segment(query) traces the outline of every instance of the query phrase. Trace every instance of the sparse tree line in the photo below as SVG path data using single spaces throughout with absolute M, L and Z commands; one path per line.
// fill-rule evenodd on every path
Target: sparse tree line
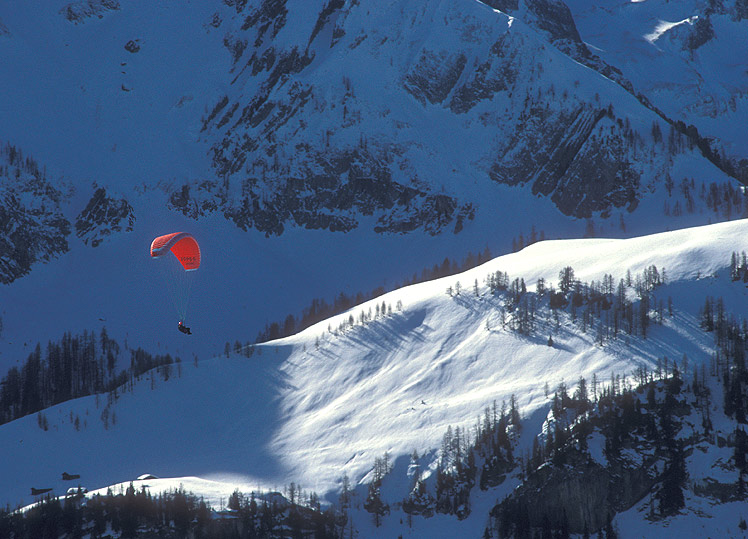
M 542 488 L 534 486 L 550 473 L 565 474 L 564 470 L 584 469 L 591 460 L 589 438 L 596 431 L 603 436 L 602 452 L 611 464 L 607 469 L 613 476 L 620 471 L 623 449 L 637 447 L 652 451 L 652 457 L 645 462 L 647 481 L 640 493 L 641 498 L 649 495 L 650 518 L 658 519 L 674 514 L 684 507 L 684 491 L 688 477 L 685 462 L 687 446 L 698 441 L 716 442 L 710 416 L 711 396 L 704 370 L 694 369 L 693 379 L 688 383 L 681 374 L 690 364 L 685 355 L 680 363 L 662 357 L 653 371 L 641 366 L 629 376 L 612 374 L 605 383 L 594 374 L 591 383 L 581 376 L 573 392 L 562 381 L 551 397 L 551 412 L 543 432 L 534 438 L 533 449 L 518 455 L 516 445 L 522 425 L 514 394 L 508 404 L 487 406 L 472 428 L 448 427 L 443 437 L 436 470 L 428 477 L 424 477 L 417 451 L 411 457 L 409 468 L 412 472 L 410 491 L 393 509 L 381 496 L 382 485 L 391 470 L 387 454 L 376 460 L 364 505 L 378 528 L 391 510 L 402 509 L 410 526 L 415 516 L 430 517 L 436 513 L 451 514 L 462 520 L 470 514 L 472 489 L 477 485 L 482 491 L 500 485 L 511 475 L 520 476 L 523 485 L 493 509 L 484 537 L 570 537 L 571 533 L 608 538 L 619 536 L 611 518 L 624 507 L 610 506 L 591 523 L 567 519 L 563 508 L 565 501 L 560 499 L 547 506 L 536 502 L 534 497 L 545 497 Z M 748 437 L 739 426 L 734 433 L 736 441 L 731 462 L 737 472 L 734 491 L 734 499 L 745 499 L 744 478 L 748 456 Z M 677 438 L 684 417 L 693 409 L 701 416 L 701 430 L 688 439 Z M 345 488 L 340 507 L 350 505 L 350 492 Z
M 482 491 L 502 483 L 506 475 L 514 467 L 513 442 L 522 427 L 515 395 L 511 395 L 509 406 L 503 401 L 498 411 L 495 400 L 490 408 L 486 407 L 482 418 L 478 418 L 472 429 L 464 429 L 448 427 L 443 437 L 435 483 L 435 507 L 437 512 L 456 515 L 458 519 L 465 519 L 471 512 L 470 499 L 470 491 L 477 483 Z
M 303 309 L 301 317 L 297 318 L 293 314 L 289 314 L 282 322 L 273 322 L 267 325 L 258 335 L 255 342 L 260 343 L 292 335 L 301 331 L 319 322 L 346 311 L 356 306 L 385 294 L 387 290 L 383 287 L 378 287 L 367 293 L 360 292 L 354 295 L 349 295 L 343 292 L 339 293 L 330 305 L 324 298 L 314 298 L 309 306 Z M 436 264 L 430 268 L 424 268 L 420 274 L 414 273 L 412 277 L 404 281 L 402 285 L 396 284 L 392 290 L 418 283 L 432 280 L 459 273 L 470 269 L 490 260 L 492 256 L 490 251 L 487 247 L 482 253 L 474 254 L 471 251 L 461 263 L 455 260 L 446 257 L 441 264 Z M 391 306 L 386 306 L 387 311 L 392 311 Z
M 48 497 L 36 506 L 24 512 L 0 511 L 0 537 L 18 539 L 57 539 L 61 537 L 101 539 L 108 537 L 133 538 L 139 537 L 255 539 L 285 537 L 312 537 L 320 539 L 335 539 L 343 537 L 339 515 L 331 508 L 322 510 L 315 494 L 303 499 L 288 499 L 278 493 L 254 494 L 246 497 L 237 491 L 228 499 L 228 509 L 215 519 L 215 509 L 201 498 L 180 488 L 153 496 L 144 488 L 138 490 L 131 484 L 123 492 L 115 493 L 110 489 L 106 495 L 95 495 L 82 502 L 79 497 L 68 497 L 63 500 Z
M 409 468 L 413 470 L 410 488 L 406 496 L 397 504 L 406 514 L 410 526 L 413 516 L 419 515 L 428 518 L 437 513 L 455 515 L 460 521 L 471 513 L 470 496 L 472 488 L 478 483 L 482 491 L 500 484 L 515 466 L 513 451 L 516 435 L 522 428 L 516 398 L 512 394 L 509 406 L 503 401 L 499 409 L 495 401 L 491 407 L 485 407 L 483 418 L 479 416 L 472 429 L 449 426 L 443 436 L 436 469 L 430 478 L 425 477 L 421 469 L 422 465 L 416 450 L 411 456 Z M 381 488 L 384 478 L 393 471 L 389 461 L 389 456 L 386 452 L 383 457 L 375 459 L 372 476 L 363 508 L 372 514 L 375 526 L 380 527 L 384 516 L 390 513 L 391 508 L 381 497 Z M 345 487 L 340 502 L 343 511 L 350 503 L 350 494 Z M 347 484 L 347 478 L 343 477 L 343 485 Z
M 652 126 L 652 135 L 655 142 L 660 143 L 664 148 L 667 143 L 667 150 L 670 155 L 675 155 L 683 152 L 686 147 L 690 150 L 698 148 L 701 153 L 705 157 L 728 175 L 735 178 L 744 183 L 748 175 L 748 160 L 744 159 L 737 160 L 727 157 L 723 147 L 711 147 L 714 141 L 701 135 L 696 127 L 691 124 L 687 124 L 681 120 L 672 121 L 668 120 L 670 126 L 667 141 L 665 141 L 660 128 L 655 122 Z M 708 36 L 711 29 L 711 23 L 706 19 L 700 18 L 696 34 L 702 36 Z M 699 39 L 689 39 L 688 47 L 696 48 L 704 43 Z M 639 99 L 647 100 L 638 94 Z M 739 0 L 740 4 L 745 0 Z
M 372 479 L 368 486 L 366 499 L 363 506 L 365 510 L 373 515 L 375 525 L 379 527 L 382 521 L 382 517 L 390 512 L 390 507 L 381 499 L 381 488 L 384 477 L 391 472 L 391 468 L 389 460 L 389 455 L 386 451 L 383 457 L 375 459 L 374 466 L 372 472 Z M 347 500 L 348 493 L 344 496 Z
M 666 283 L 666 270 L 652 265 L 635 275 L 629 271 L 616 284 L 612 275 L 607 274 L 599 281 L 583 282 L 575 278 L 574 269 L 568 265 L 559 272 L 558 290 L 542 278 L 537 281 L 535 291 L 529 291 L 523 278 L 510 279 L 508 274 L 499 270 L 486 276 L 484 283 L 490 294 L 500 299 L 496 310 L 500 327 L 528 335 L 535 334 L 541 330 L 551 333 L 559 330 L 562 314 L 568 315 L 574 323 L 578 324 L 584 333 L 594 332 L 597 343 L 601 345 L 608 340 L 618 338 L 621 334 L 634 335 L 646 338 L 651 324 L 663 322 L 664 317 L 673 315 L 673 300 L 669 296 L 666 301 L 654 295 L 655 289 Z M 393 306 L 383 301 L 356 315 L 352 314 L 335 328 L 328 324 L 328 332 L 336 335 L 357 324 L 362 324 L 392 314 Z M 483 290 L 476 279 L 471 288 L 467 290 L 459 280 L 447 287 L 446 292 L 451 298 L 470 293 L 479 299 Z M 237 342 L 233 351 L 251 355 L 251 350 Z M 487 320 L 486 330 L 494 329 L 495 321 Z M 394 310 L 402 310 L 402 303 L 398 301 Z M 229 353 L 231 344 L 227 343 L 225 353 Z M 552 335 L 548 342 L 553 345 Z M 316 347 L 320 344 L 318 337 Z
M 241 343 L 240 341 L 236 340 L 233 345 L 227 341 L 224 347 L 224 355 L 228 358 L 232 353 L 243 356 L 250 359 L 254 353 L 255 349 L 254 345 L 250 342 Z
M 525 237 L 521 231 L 518 236 L 512 239 L 512 252 L 517 252 L 528 246 L 546 239 L 545 233 L 543 230 L 537 231 L 535 225 L 532 224 L 530 234 Z
M 724 303 L 721 297 L 716 300 L 708 296 L 702 310 L 701 325 L 706 331 L 713 333 L 717 349 L 713 361 L 712 371 L 720 375 L 724 390 L 724 411 L 727 416 L 733 418 L 740 424 L 748 424 L 748 371 L 745 359 L 748 346 L 748 323 L 746 319 L 738 320 L 733 316 L 725 312 Z
M 528 291 L 524 278 L 511 279 L 507 273 L 500 270 L 487 275 L 484 281 L 490 295 L 499 298 L 500 302 L 497 307 L 498 323 L 503 328 L 527 335 L 535 334 L 541 330 L 551 332 L 557 331 L 560 327 L 562 314 L 567 314 L 573 322 L 579 325 L 584 333 L 594 332 L 596 340 L 601 345 L 608 340 L 618 338 L 622 333 L 646 337 L 651 323 L 662 323 L 664 316 L 673 314 L 673 305 L 670 296 L 666 302 L 654 294 L 655 289 L 666 282 L 666 271 L 651 265 L 638 274 L 632 275 L 630 271 L 616 283 L 612 275 L 606 273 L 600 281 L 583 282 L 575 278 L 573 267 L 567 266 L 560 270 L 558 278 L 558 289 L 541 277 L 537 282 L 535 291 Z M 464 293 L 464 289 L 459 281 L 454 286 L 450 285 L 445 292 L 454 298 Z M 481 290 L 476 279 L 472 288 L 472 295 L 481 298 Z M 488 319 L 485 328 L 490 331 L 497 322 Z
M 748 217 L 748 195 L 743 187 L 736 187 L 733 182 L 700 182 L 698 189 L 695 178 L 682 178 L 678 184 L 667 173 L 664 184 L 669 197 L 663 202 L 663 215 L 670 217 L 679 217 L 683 215 L 702 212 L 704 207 L 711 211 L 719 219 L 730 220 Z M 533 224 L 529 234 L 525 236 L 522 232 L 512 239 L 512 252 L 517 252 L 539 241 L 543 241 L 548 238 L 543 230 L 537 231 Z M 586 219 L 583 237 L 588 238 L 596 237 L 598 233 L 594 219 Z M 618 227 L 621 231 L 626 232 L 626 226 L 622 212 L 619 218 Z M 748 179 L 748 161 L 747 159 L 744 173 Z
M 550 398 L 551 412 L 544 431 L 535 438 L 532 450 L 519 455 L 516 446 L 523 425 L 514 394 L 508 404 L 487 406 L 471 428 L 448 427 L 442 439 L 436 470 L 427 478 L 421 471 L 421 460 L 415 451 L 411 457 L 411 487 L 393 508 L 381 496 L 382 485 L 393 469 L 388 453 L 375 460 L 365 498 L 359 503 L 345 474 L 338 503 L 323 510 L 316 492 L 306 493 L 292 482 L 282 493 L 246 494 L 236 491 L 227 499 L 227 511 L 217 510 L 198 497 L 181 489 L 154 496 L 131 485 L 123 492 L 92 496 L 83 503 L 76 496 L 62 500 L 50 498 L 27 512 L 0 511 L 0 537 L 104 537 L 113 531 L 121 537 L 180 536 L 248 538 L 277 537 L 347 537 L 356 532 L 348 513 L 354 505 L 370 513 L 376 527 L 394 510 L 402 509 L 409 526 L 417 516 L 428 518 L 439 512 L 463 519 L 470 515 L 472 488 L 489 489 L 501 484 L 511 475 L 519 475 L 523 484 L 493 508 L 483 537 L 569 537 L 573 533 L 602 538 L 619 537 L 611 519 L 619 508 L 613 507 L 596 521 L 580 524 L 567 516 L 563 501 L 536 489 L 536 483 L 551 474 L 566 474 L 565 470 L 586 470 L 590 459 L 589 437 L 597 430 L 604 438 L 603 451 L 611 473 L 620 473 L 622 450 L 641 446 L 653 455 L 645 464 L 648 480 L 643 497 L 649 496 L 649 518 L 657 519 L 677 513 L 683 506 L 687 475 L 685 457 L 688 444 L 715 440 L 709 413 L 711 396 L 704 369 L 695 371 L 689 384 L 682 375 L 689 367 L 685 355 L 679 364 L 664 357 L 653 371 L 641 366 L 630 376 L 612 375 L 606 385 L 594 375 L 590 384 L 581 376 L 573 393 L 562 381 Z M 748 454 L 748 436 L 737 427 L 731 464 L 738 473 L 733 497 L 746 499 L 744 479 Z M 692 408 L 702 415 L 701 431 L 686 439 L 678 438 L 683 418 Z M 540 504 L 538 497 L 553 497 L 555 505 Z M 606 473 L 599 466 L 594 473 Z
M 39 343 L 21 367 L 12 367 L 0 382 L 0 424 L 37 412 L 54 405 L 73 399 L 90 395 L 109 392 L 115 395 L 118 390 L 149 370 L 159 367 L 161 376 L 167 380 L 171 374 L 171 365 L 176 363 L 180 369 L 180 359 L 165 355 L 153 355 L 141 349 L 130 350 L 130 366 L 117 372 L 117 363 L 122 351 L 120 345 L 108 336 L 104 327 L 98 336 L 93 332 L 86 331 L 81 335 L 64 334 L 59 342 L 48 342 L 45 351 Z M 39 417 L 40 427 L 49 427 L 43 413 Z
M 743 189 L 735 186 L 730 182 L 719 183 L 715 182 L 706 183 L 702 182 L 698 191 L 694 178 L 683 178 L 677 186 L 669 174 L 665 179 L 665 186 L 667 190 L 669 199 L 664 201 L 663 206 L 663 215 L 677 217 L 686 214 L 692 214 L 698 212 L 697 197 L 701 200 L 703 204 L 717 216 L 729 220 L 748 216 L 748 197 Z M 675 192 L 677 198 L 672 204 L 670 200 Z
M 741 281 L 748 284 L 748 256 L 744 250 L 740 253 L 734 251 L 731 256 L 730 273 L 731 279 L 734 281 Z
M 348 318 L 341 321 L 336 328 L 328 323 L 327 334 L 339 335 L 346 332 L 345 331 L 358 325 L 365 326 L 368 322 L 392 315 L 393 311 L 392 304 L 382 301 L 382 303 L 375 303 L 373 310 L 370 306 L 366 311 L 362 309 L 355 317 L 351 312 Z M 402 311 L 402 303 L 399 299 L 396 304 L 395 311 Z M 320 338 L 318 337 L 315 342 L 315 348 L 319 348 L 320 344 Z
M 38 163 L 30 156 L 24 155 L 23 151 L 7 141 L 4 145 L 0 145 L 0 177 L 10 177 L 10 167 L 15 168 L 14 177 L 18 179 L 23 172 L 31 175 L 38 180 L 46 181 L 46 168 L 40 168 Z

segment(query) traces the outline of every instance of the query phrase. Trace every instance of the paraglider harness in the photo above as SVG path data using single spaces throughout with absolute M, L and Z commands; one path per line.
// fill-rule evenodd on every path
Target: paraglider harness
M 190 328 L 184 325 L 183 321 L 180 320 L 178 323 L 178 327 L 179 331 L 185 334 L 190 335 L 192 334 Z

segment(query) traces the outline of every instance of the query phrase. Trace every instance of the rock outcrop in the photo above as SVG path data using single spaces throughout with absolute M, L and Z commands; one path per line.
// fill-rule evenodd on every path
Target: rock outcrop
M 61 211 L 62 194 L 49 183 L 37 163 L 14 146 L 7 144 L 0 149 L 0 283 L 7 284 L 27 274 L 36 262 L 49 260 L 69 250 L 67 238 L 70 232 L 70 224 Z
M 108 236 L 115 233 L 132 231 L 135 221 L 135 217 L 132 206 L 124 199 L 117 199 L 108 197 L 105 188 L 97 188 L 86 206 L 77 217 L 75 224 L 76 236 L 82 239 L 85 244 L 96 247 Z

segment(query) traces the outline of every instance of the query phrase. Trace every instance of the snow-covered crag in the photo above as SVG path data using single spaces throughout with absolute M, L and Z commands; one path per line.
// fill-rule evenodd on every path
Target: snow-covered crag
M 74 219 L 73 225 L 69 217 L 71 200 L 74 192 L 69 183 L 52 180 L 46 177 L 46 169 L 21 150 L 7 142 L 0 150 L 0 229 L 2 236 L 0 243 L 0 282 L 7 285 L 30 272 L 34 264 L 41 261 L 51 261 L 69 250 L 69 237 L 73 228 L 77 237 L 85 244 L 95 247 L 111 234 L 132 231 L 135 220 L 133 209 L 126 200 L 109 197 L 103 188 L 96 189 L 87 204 Z
M 96 247 L 102 242 L 104 238 L 114 233 L 131 232 L 134 226 L 135 218 L 132 206 L 124 198 L 116 199 L 108 196 L 105 188 L 97 188 L 85 208 L 81 211 L 76 220 L 75 225 L 76 236 L 82 239 L 83 243 Z
M 32 265 L 40 261 L 49 261 L 68 250 L 67 237 L 70 231 L 70 224 L 61 211 L 62 194 L 46 177 L 44 170 L 39 167 L 38 163 L 11 144 L 6 143 L 0 150 L 0 283 L 7 284 L 28 273 L 31 269 Z
M 526 186 L 534 193 L 550 198 L 562 213 L 575 217 L 606 216 L 616 209 L 634 210 L 643 198 L 662 188 L 666 176 L 675 174 L 684 159 L 695 163 L 705 159 L 693 144 L 706 142 L 647 103 L 622 73 L 590 52 L 581 39 L 569 9 L 558 1 L 486 2 L 469 0 L 453 3 L 379 1 L 375 6 L 357 2 L 235 2 L 236 14 L 218 27 L 226 29 L 225 42 L 233 57 L 231 86 L 205 119 L 205 138 L 212 142 L 213 167 L 222 179 L 202 196 L 219 197 L 236 223 L 277 235 L 288 222 L 314 229 L 347 230 L 357 226 L 357 214 L 377 216 L 376 230 L 402 232 L 422 227 L 434 234 L 446 228 L 457 232 L 477 212 L 486 211 L 473 189 L 491 190 L 491 182 Z M 723 174 L 714 167 L 709 174 L 718 179 Z
M 701 134 L 716 143 L 715 148 L 725 164 L 744 180 L 748 169 L 748 147 L 743 133 L 748 101 L 748 83 L 745 76 L 748 54 L 745 36 L 748 31 L 748 9 L 744 0 L 691 0 L 677 3 L 657 0 L 642 2 L 619 2 L 603 0 L 599 2 L 567 0 L 582 38 L 602 59 L 620 69 L 631 82 L 636 92 L 645 95 L 651 103 L 670 117 L 696 127 Z

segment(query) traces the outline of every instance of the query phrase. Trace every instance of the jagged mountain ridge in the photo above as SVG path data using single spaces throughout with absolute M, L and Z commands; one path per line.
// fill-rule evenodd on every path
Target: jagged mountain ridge
M 70 232 L 70 224 L 63 214 L 61 206 L 63 195 L 45 176 L 38 163 L 10 144 L 6 143 L 0 149 L 0 232 L 0 283 L 7 285 L 30 271 L 33 264 L 42 260 L 48 261 L 68 250 L 67 236 Z
M 564 214 L 577 218 L 632 212 L 645 197 L 662 190 L 662 178 L 686 179 L 685 169 L 706 180 L 725 181 L 725 176 L 698 155 L 703 152 L 719 165 L 719 151 L 710 149 L 709 143 L 650 106 L 619 69 L 594 55 L 581 39 L 571 11 L 560 1 L 487 2 L 465 0 L 462 5 L 380 3 L 372 14 L 358 2 L 226 2 L 201 9 L 202 41 L 214 45 L 220 40 L 232 64 L 212 82 L 226 85 L 222 96 L 205 101 L 200 147 L 208 149 L 213 171 L 198 182 L 181 176 L 172 185 L 171 208 L 193 218 L 217 211 L 243 229 L 256 229 L 273 236 L 292 226 L 341 232 L 355 229 L 367 215 L 376 218 L 368 227 L 379 233 L 459 232 L 480 213 L 507 198 L 494 185 L 528 185 L 533 194 L 548 198 Z M 64 4 L 55 15 L 75 34 L 97 24 L 113 24 L 132 16 L 130 7 L 107 1 Z M 151 51 L 132 33 L 121 51 L 122 85 L 117 107 L 144 98 L 124 95 L 142 87 L 130 74 Z M 194 94 L 184 94 L 171 106 L 175 110 L 187 108 L 195 121 Z M 457 146 L 442 141 L 463 139 Z
M 90 243 L 92 247 L 96 247 L 110 234 L 122 232 L 131 232 L 134 226 L 135 218 L 132 206 L 124 199 L 115 199 L 109 196 L 104 188 L 97 188 L 86 206 L 78 216 L 75 223 L 76 235 L 86 244 Z
M 569 10 L 562 2 L 487 3 L 467 1 L 458 5 L 441 3 L 422 6 L 397 2 L 379 3 L 374 11 L 358 2 L 305 3 L 303 8 L 293 2 L 236 3 L 242 28 L 229 30 L 226 42 L 234 58 L 232 89 L 217 102 L 203 127 L 212 143 L 213 164 L 223 183 L 196 197 L 198 207 L 204 198 L 230 201 L 228 213 L 243 226 L 255 226 L 269 234 L 281 233 L 284 221 L 304 226 L 347 230 L 356 224 L 351 208 L 378 215 L 377 231 L 407 231 L 422 224 L 433 234 L 452 221 L 456 232 L 480 209 L 480 200 L 467 194 L 466 184 L 530 185 L 533 193 L 549 197 L 562 213 L 576 217 L 607 216 L 617 209 L 632 211 L 676 166 L 685 137 L 639 94 L 621 73 L 592 54 L 580 38 Z M 403 196 L 403 185 L 417 185 L 419 194 Z M 457 137 L 461 144 L 449 148 L 438 141 Z M 310 219 L 309 212 L 325 207 L 325 215 Z M 429 204 L 435 191 L 443 194 L 440 204 Z M 346 192 L 342 200 L 330 196 L 333 190 Z M 666 149 L 661 133 L 672 140 Z M 590 76 L 590 68 L 607 77 Z M 437 211 L 422 212 L 424 203 Z M 343 223 L 326 213 L 338 214 Z
M 76 236 L 85 244 L 95 247 L 113 233 L 132 231 L 135 223 L 133 209 L 123 198 L 113 199 L 103 187 L 96 188 L 84 208 L 75 216 L 70 203 L 75 197 L 73 186 L 68 182 L 51 179 L 46 176 L 46 169 L 13 145 L 6 143 L 0 151 L 0 174 L 2 194 L 2 203 L 0 207 L 3 236 L 3 242 L 0 251 L 0 282 L 7 285 L 30 272 L 34 264 L 44 261 L 48 263 L 69 251 L 69 238 L 74 226 Z

